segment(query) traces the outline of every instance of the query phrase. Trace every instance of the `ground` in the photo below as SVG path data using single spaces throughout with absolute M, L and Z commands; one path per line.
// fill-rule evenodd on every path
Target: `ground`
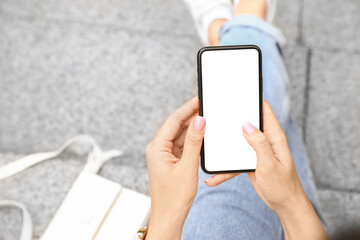
M 70 137 L 82 133 L 93 135 L 104 149 L 117 148 L 125 152 L 124 156 L 107 163 L 99 174 L 145 194 L 149 194 L 148 179 L 144 154 L 145 145 L 150 141 L 168 114 L 196 93 L 196 53 L 200 46 L 191 18 L 183 2 L 179 0 L 63 0 L 1 0 L 0 8 L 0 165 L 30 153 L 53 150 Z M 359 120 L 360 46 L 360 34 L 356 27 L 360 25 L 360 2 L 356 0 L 280 0 L 275 24 L 282 29 L 288 40 L 284 52 L 291 82 L 291 110 L 301 129 L 308 151 L 328 229 L 333 232 L 360 222 L 360 129 Z M 15 176 L 0 182 L 0 199 L 16 199 L 27 205 L 33 218 L 35 239 L 39 238 L 83 166 L 87 156 L 68 153 L 56 159 L 41 164 Z M 21 213 L 15 209 L 1 209 L 0 214 L 0 239 L 6 240 L 19 239 Z

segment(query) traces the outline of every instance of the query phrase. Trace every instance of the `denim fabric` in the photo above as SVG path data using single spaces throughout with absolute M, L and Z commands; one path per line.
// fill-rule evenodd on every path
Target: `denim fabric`
M 201 240 L 222 239 L 285 239 L 282 226 L 276 214 L 266 206 L 257 194 L 252 186 L 247 174 L 242 174 L 216 187 L 208 187 L 203 181 L 210 176 L 199 169 L 199 177 L 198 192 L 185 223 L 181 240 L 188 240 L 192 239 Z M 288 75 L 281 55 L 277 46 L 284 43 L 284 37 L 278 29 L 258 18 L 248 15 L 241 15 L 231 18 L 220 30 L 220 45 L 233 45 L 254 44 L 260 47 L 262 51 L 263 89 L 263 98 L 269 102 L 286 135 L 296 168 L 305 191 L 319 215 L 319 203 L 311 170 L 309 166 L 306 150 L 296 125 L 289 113 Z

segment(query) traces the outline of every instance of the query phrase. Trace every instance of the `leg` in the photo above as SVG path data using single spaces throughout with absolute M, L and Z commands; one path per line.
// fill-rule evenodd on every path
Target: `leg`
M 226 19 L 216 19 L 210 23 L 209 30 L 209 41 L 212 46 L 216 46 L 219 45 L 219 38 L 218 33 L 220 29 L 227 21 Z
M 280 54 L 277 41 L 275 37 L 280 34 L 277 29 L 260 19 L 256 17 L 248 15 L 240 15 L 231 19 L 220 28 L 220 45 L 238 45 L 253 44 L 259 46 L 262 51 L 263 90 L 263 98 L 268 101 L 272 107 L 282 127 L 283 127 L 288 117 L 289 113 L 288 79 L 287 72 L 281 54 Z
M 252 16 L 246 16 L 242 15 L 232 19 L 221 27 L 220 34 L 220 45 L 253 44 L 257 45 L 262 49 L 263 59 L 263 97 L 270 103 L 279 122 L 287 137 L 289 145 L 297 171 L 304 189 L 320 218 L 320 204 L 317 196 L 316 189 L 311 169 L 309 165 L 308 158 L 305 147 L 296 125 L 289 113 L 288 77 L 285 65 L 277 43 L 282 38 L 278 36 L 278 31 L 271 26 L 266 27 L 266 23 L 259 19 Z M 253 28 L 254 24 L 258 24 L 259 28 Z M 250 26 L 248 26 L 249 21 L 252 21 Z M 280 38 L 277 42 L 276 38 Z M 252 20 L 247 18 L 253 18 Z
M 199 169 L 199 184 L 198 193 L 185 224 L 182 239 L 270 239 L 280 239 L 284 238 L 281 224 L 274 212 L 268 209 L 255 192 L 246 174 L 242 174 L 235 178 L 219 186 L 212 188 L 207 187 L 203 182 L 208 176 Z M 257 44 L 262 50 L 263 56 L 264 99 L 270 102 L 276 115 L 288 138 L 289 145 L 297 169 L 304 188 L 318 213 L 318 201 L 316 195 L 315 187 L 310 169 L 307 160 L 306 152 L 297 129 L 288 112 L 288 107 L 287 74 L 277 43 L 282 41 L 281 33 L 258 17 L 247 15 L 242 15 L 233 18 L 223 25 L 219 22 L 210 26 L 210 32 L 218 32 L 215 30 L 211 31 L 212 26 L 220 30 L 219 35 L 210 36 L 210 42 L 214 43 L 218 38 L 221 45 Z M 244 4 L 247 0 L 243 0 L 239 2 Z
M 244 14 L 251 15 L 255 16 L 263 20 L 265 20 L 266 14 L 266 5 L 265 0 L 243 0 L 238 3 L 234 14 L 239 15 Z M 216 46 L 219 45 L 219 32 L 220 28 L 228 21 L 225 19 L 216 19 L 210 23 L 208 32 L 209 36 L 209 41 L 212 46 Z
M 296 168 L 305 191 L 319 214 L 319 201 L 316 193 L 316 189 L 311 170 L 308 161 L 306 150 L 296 125 L 289 113 L 288 78 L 287 72 L 280 52 L 277 44 L 276 37 L 279 33 L 273 27 L 267 28 L 262 20 L 249 16 L 239 16 L 232 19 L 221 27 L 220 34 L 220 45 L 253 44 L 257 45 L 262 49 L 263 57 L 263 93 L 264 99 L 268 100 L 272 107 L 283 129 L 287 136 L 289 147 L 291 151 Z M 246 22 L 248 17 L 252 17 L 252 26 L 258 22 L 258 26 L 263 26 L 260 28 L 248 27 Z M 257 12 L 262 12 L 260 7 Z M 245 1 L 243 0 L 239 5 Z
M 203 182 L 209 175 L 199 170 L 199 180 L 198 193 L 189 214 L 184 227 L 182 239 L 263 239 L 270 236 L 275 239 L 281 239 L 283 235 L 281 224 L 278 218 L 266 205 L 258 196 L 252 186 L 246 174 L 242 174 L 237 177 L 214 188 L 209 187 Z M 210 42 L 215 43 L 220 39 L 220 45 L 253 44 L 257 44 L 262 48 L 268 45 L 272 44 L 276 45 L 275 40 L 255 28 L 239 28 L 234 21 L 236 17 L 222 25 L 220 19 L 214 21 L 210 26 L 209 33 L 217 32 L 221 27 L 220 34 L 220 38 L 215 34 L 210 36 Z M 265 14 L 261 11 L 258 11 L 258 15 L 264 18 Z M 263 41 L 264 37 L 267 37 L 263 46 L 258 43 Z M 272 51 L 272 45 L 266 48 Z M 260 18 L 252 16 L 260 22 Z M 244 0 L 243 4 L 250 1 Z M 254 10 L 253 5 L 248 5 Z

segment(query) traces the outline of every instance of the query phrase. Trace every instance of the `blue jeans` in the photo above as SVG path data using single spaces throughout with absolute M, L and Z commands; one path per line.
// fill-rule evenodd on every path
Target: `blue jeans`
M 281 223 L 276 214 L 270 210 L 257 194 L 249 181 L 247 174 L 242 174 L 216 187 L 208 187 L 203 181 L 211 175 L 205 174 L 200 168 L 199 175 L 198 192 L 184 225 L 182 236 L 182 240 L 194 239 L 199 240 L 205 240 L 217 239 L 221 240 L 232 239 L 285 239 Z M 248 15 L 240 15 L 229 20 L 220 30 L 220 45 L 231 45 L 254 44 L 261 48 L 263 56 L 262 62 L 263 70 L 263 98 L 269 102 L 282 128 L 287 136 L 288 142 L 299 177 L 306 193 L 319 215 L 319 202 L 305 147 L 296 125 L 289 113 L 288 76 L 278 46 L 284 42 L 283 36 L 279 30 L 258 18 Z

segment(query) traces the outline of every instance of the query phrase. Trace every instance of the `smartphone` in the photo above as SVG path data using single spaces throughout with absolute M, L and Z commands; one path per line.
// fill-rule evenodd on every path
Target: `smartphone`
M 242 124 L 249 122 L 262 131 L 262 78 L 261 51 L 259 47 L 254 45 L 239 45 L 237 46 L 228 46 L 206 47 L 200 49 L 197 56 L 198 62 L 198 92 L 200 107 L 200 116 L 206 117 L 206 130 L 201 151 L 201 166 L 204 172 L 212 174 L 215 173 L 248 172 L 255 171 L 257 161 L 256 154 L 252 147 L 248 144 L 242 132 Z

